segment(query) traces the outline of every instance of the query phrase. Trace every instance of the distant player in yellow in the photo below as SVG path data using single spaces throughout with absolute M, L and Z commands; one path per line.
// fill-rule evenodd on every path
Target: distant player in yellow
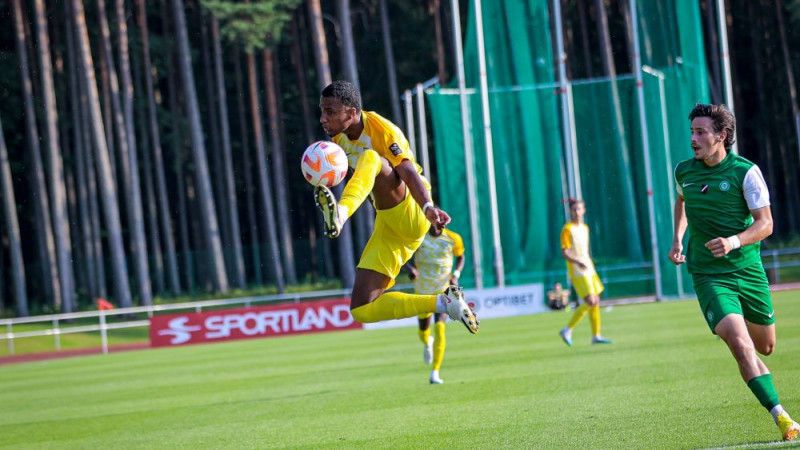
M 352 83 L 345 81 L 335 81 L 322 91 L 320 101 L 320 122 L 325 131 L 347 154 L 353 173 L 338 202 L 331 191 L 322 185 L 315 188 L 315 200 L 323 215 L 326 235 L 330 238 L 338 237 L 344 223 L 370 195 L 376 210 L 374 229 L 357 266 L 350 307 L 353 318 L 358 322 L 367 323 L 410 317 L 430 313 L 447 313 L 451 319 L 461 321 L 471 333 L 478 333 L 479 323 L 473 311 L 466 302 L 460 287 L 449 287 L 445 293 L 434 295 L 423 295 L 384 291 L 392 286 L 403 265 L 408 261 L 420 245 L 431 226 L 440 230 L 450 222 L 450 216 L 431 202 L 430 183 L 421 175 L 422 169 L 415 161 L 407 140 L 397 126 L 376 113 L 362 110 L 360 93 Z
M 428 234 L 414 256 L 413 263 L 409 262 L 407 266 L 417 294 L 435 294 L 444 292 L 450 286 L 457 286 L 460 275 L 463 268 L 465 259 L 464 255 L 465 251 L 463 240 L 460 235 L 447 229 L 439 229 L 431 227 Z M 424 363 L 433 365 L 429 380 L 431 384 L 440 384 L 444 382 L 439 375 L 444 355 L 446 342 L 445 333 L 446 314 L 436 314 L 434 329 L 434 336 L 431 336 L 431 313 L 418 315 L 419 323 L 419 337 L 424 346 L 423 355 Z M 455 271 L 453 262 L 455 256 Z
M 568 346 L 572 346 L 572 331 L 588 312 L 593 336 L 591 343 L 596 344 L 611 344 L 610 340 L 603 338 L 600 333 L 601 323 L 599 307 L 599 295 L 604 291 L 604 287 L 597 274 L 590 255 L 589 234 L 589 227 L 583 222 L 586 211 L 585 204 L 582 200 L 571 200 L 570 205 L 571 220 L 563 227 L 560 238 L 562 253 L 567 262 L 568 274 L 579 298 L 585 301 L 577 308 L 567 326 L 560 331 L 560 335 Z

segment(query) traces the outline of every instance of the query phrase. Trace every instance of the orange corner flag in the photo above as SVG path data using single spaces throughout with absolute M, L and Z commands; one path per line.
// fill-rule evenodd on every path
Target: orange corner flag
M 113 304 L 102 298 L 98 297 L 97 300 L 97 305 L 99 310 L 113 310 L 114 308 Z

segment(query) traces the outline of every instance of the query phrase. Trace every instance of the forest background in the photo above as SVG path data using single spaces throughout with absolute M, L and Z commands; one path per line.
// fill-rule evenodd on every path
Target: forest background
M 455 73 L 451 2 L 435 0 L 270 0 L 260 1 L 186 0 L 0 0 L 0 103 L 0 316 L 14 316 L 94 308 L 98 297 L 122 306 L 168 301 L 178 296 L 194 297 L 352 285 L 355 262 L 371 232 L 370 211 L 365 207 L 352 222 L 351 230 L 335 242 L 322 238 L 309 187 L 299 173 L 299 158 L 308 143 L 325 137 L 318 123 L 318 92 L 333 79 L 348 79 L 359 84 L 365 106 L 404 126 L 401 92 L 434 77 L 449 85 Z M 799 142 L 800 112 L 795 79 L 800 73 L 800 0 L 729 0 L 726 11 L 740 154 L 761 165 L 772 191 L 775 233 L 766 246 L 796 245 L 800 229 Z M 599 77 L 611 54 L 619 74 L 631 72 L 625 43 L 624 0 L 562 0 L 568 75 L 571 79 Z M 723 102 L 722 66 L 714 0 L 700 0 L 712 103 Z M 460 0 L 462 31 L 472 2 Z M 600 18 L 607 19 L 610 39 L 603 39 Z

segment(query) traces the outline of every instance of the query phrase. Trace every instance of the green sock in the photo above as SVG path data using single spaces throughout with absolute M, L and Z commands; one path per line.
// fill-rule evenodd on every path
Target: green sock
M 774 386 L 771 374 L 767 374 L 751 378 L 747 383 L 747 385 L 763 406 L 769 411 L 777 405 L 780 404 L 777 393 Z

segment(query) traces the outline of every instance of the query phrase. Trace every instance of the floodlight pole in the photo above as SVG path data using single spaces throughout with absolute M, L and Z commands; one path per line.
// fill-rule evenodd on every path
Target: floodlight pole
M 473 269 L 476 289 L 483 289 L 481 235 L 478 223 L 478 210 L 474 169 L 473 146 L 469 120 L 469 110 L 467 102 L 461 28 L 460 21 L 459 0 L 451 0 L 451 6 L 453 18 L 453 28 L 458 86 L 461 114 L 461 118 L 465 165 L 465 172 L 467 184 L 467 195 L 472 246 L 469 250 L 473 256 Z
M 498 287 L 504 287 L 505 281 L 503 254 L 500 236 L 495 174 L 491 128 L 491 118 L 488 95 L 488 86 L 483 28 L 481 0 L 475 0 L 474 5 L 475 9 L 478 55 L 481 106 L 484 130 L 484 139 L 486 155 L 487 181 L 489 193 L 493 240 L 494 252 L 494 263 L 495 275 Z
M 417 83 L 416 87 L 417 113 L 419 124 L 419 152 L 418 159 L 423 168 L 423 173 L 430 177 L 431 175 L 431 169 L 429 161 L 427 134 L 427 126 L 425 118 L 424 93 L 424 89 L 422 83 Z
M 720 39 L 720 48 L 723 58 L 723 80 L 725 95 L 725 102 L 729 109 L 734 113 L 734 100 L 732 86 L 732 79 L 730 59 L 728 42 L 726 13 L 724 0 L 717 0 L 717 14 Z M 738 145 L 735 141 L 732 147 L 733 154 L 738 154 Z
M 571 86 L 567 79 L 566 72 L 566 55 L 563 42 L 563 30 L 560 4 L 561 0 L 553 0 L 553 15 L 555 20 L 559 83 L 558 94 L 561 100 L 562 129 L 568 190 L 567 195 L 572 198 L 582 198 L 582 193 L 579 169 L 579 159 L 577 153 L 577 145 L 574 127 L 574 112 L 572 98 Z M 570 219 L 568 202 L 564 202 L 565 214 L 566 218 Z
M 645 109 L 644 91 L 642 77 L 642 68 L 638 36 L 638 23 L 637 0 L 629 0 L 632 22 L 634 57 L 633 67 L 635 75 L 637 101 L 638 99 L 640 125 L 643 145 L 643 154 L 644 158 L 650 232 L 650 238 L 656 295 L 656 300 L 661 300 L 663 296 L 661 281 L 660 261 L 658 256 L 658 252 L 655 217 L 655 210 L 653 194 L 653 183 L 651 169 L 649 137 Z
M 659 84 L 659 93 L 662 121 L 662 128 L 666 159 L 667 161 L 666 168 L 668 180 L 673 178 L 672 165 L 671 146 L 669 136 L 669 123 L 666 106 L 665 77 L 664 72 L 651 67 L 647 65 L 642 65 L 642 71 L 658 78 Z M 685 293 L 683 286 L 683 278 L 681 266 L 675 266 L 679 297 L 683 297 Z M 674 206 L 675 200 L 675 189 L 668 189 L 669 204 Z
M 417 156 L 416 152 L 415 133 L 415 127 L 413 114 L 412 95 L 410 90 L 406 90 L 403 95 L 405 110 L 406 132 L 406 138 L 408 139 L 410 148 L 415 157 Z

